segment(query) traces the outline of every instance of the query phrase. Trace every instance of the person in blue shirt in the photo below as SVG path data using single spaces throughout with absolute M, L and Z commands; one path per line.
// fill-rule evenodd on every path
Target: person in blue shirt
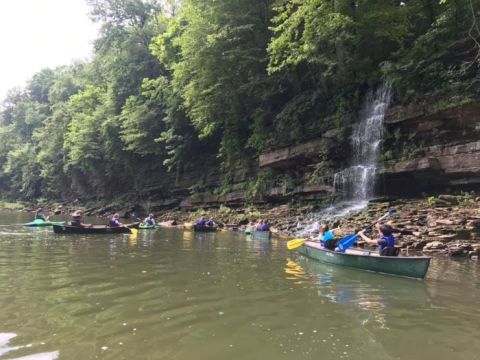
M 206 222 L 206 226 L 211 227 L 213 227 L 215 224 L 213 220 L 213 218 L 208 218 L 210 219 Z
M 322 224 L 320 228 L 319 236 L 318 237 L 318 241 L 322 244 L 324 248 L 332 250 L 334 250 L 336 245 L 336 242 L 334 238 L 334 234 L 333 230 L 330 230 L 328 225 L 326 224 Z
M 156 225 L 155 219 L 153 214 L 149 214 L 149 216 L 144 219 L 143 224 L 150 226 L 152 226 Z
M 260 232 L 261 231 L 269 231 L 270 227 L 267 220 L 265 220 L 261 226 Z
M 119 227 L 124 225 L 119 221 L 119 219 L 120 217 L 118 213 L 117 213 L 113 215 L 109 222 L 109 226 L 112 227 Z
M 203 227 L 206 226 L 206 221 L 205 216 L 202 216 L 197 222 L 197 226 Z
M 380 237 L 378 240 L 374 240 L 366 236 L 364 233 L 365 230 L 359 232 L 360 237 L 368 244 L 374 244 L 378 245 L 379 253 L 380 255 L 389 256 L 395 256 L 395 240 L 393 234 L 392 235 L 393 230 L 391 226 L 386 224 L 376 224 L 375 226 L 378 232 Z

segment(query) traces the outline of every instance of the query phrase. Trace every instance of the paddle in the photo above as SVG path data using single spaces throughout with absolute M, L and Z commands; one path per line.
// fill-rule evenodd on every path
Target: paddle
M 340 249 L 343 253 L 346 249 L 354 244 L 359 235 L 358 233 L 354 234 L 348 235 L 340 240 L 337 246 Z M 292 250 L 297 249 L 305 243 L 306 239 L 298 238 L 299 239 L 294 239 L 287 242 L 287 249 Z M 376 223 L 381 221 L 387 217 L 392 216 L 394 212 L 389 209 L 388 212 L 371 225 L 365 228 L 365 230 L 374 226 Z
M 359 236 L 360 236 L 358 231 L 356 234 L 354 234 L 348 235 L 343 238 L 337 243 L 337 247 L 340 252 L 344 252 L 350 247 L 354 244 Z M 393 210 L 389 209 L 385 215 L 384 215 L 372 224 L 363 229 L 364 230 L 370 229 L 372 227 L 377 223 L 394 214 Z
M 293 250 L 301 246 L 305 243 L 306 239 L 298 238 L 296 239 L 294 239 L 287 242 L 287 246 L 288 250 Z
M 193 228 L 194 226 L 194 224 L 190 222 L 185 222 L 183 225 L 185 229 L 188 229 L 186 230 Z
M 129 228 L 130 231 L 133 236 L 137 236 L 138 234 L 138 230 L 135 228 Z

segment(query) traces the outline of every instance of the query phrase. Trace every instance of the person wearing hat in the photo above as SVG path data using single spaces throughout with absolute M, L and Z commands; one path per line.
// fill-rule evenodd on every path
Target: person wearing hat
M 76 210 L 70 215 L 72 216 L 71 225 L 72 226 L 80 227 L 84 227 L 86 225 L 82 223 L 83 217 L 83 215 L 81 211 L 80 210 Z
M 144 225 L 152 226 L 156 225 L 155 219 L 153 214 L 149 214 L 149 216 L 144 219 L 143 222 Z

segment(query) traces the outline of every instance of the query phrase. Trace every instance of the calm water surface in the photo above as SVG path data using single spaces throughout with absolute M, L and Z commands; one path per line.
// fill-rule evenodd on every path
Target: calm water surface
M 31 220 L 26 215 L 2 212 L 0 218 L 0 359 L 82 359 L 383 359 L 412 359 L 433 360 L 480 359 L 480 264 L 474 261 L 462 262 L 435 260 L 432 264 L 426 282 L 404 279 L 324 265 L 287 251 L 283 241 L 248 241 L 239 233 L 202 234 L 164 229 L 140 232 L 136 240 L 124 235 L 102 236 L 55 236 L 50 228 L 34 229 L 13 225 Z

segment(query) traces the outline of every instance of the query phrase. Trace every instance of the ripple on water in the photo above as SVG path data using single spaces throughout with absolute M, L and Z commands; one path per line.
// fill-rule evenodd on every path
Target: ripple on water
M 10 341 L 17 336 L 15 333 L 0 333 L 0 358 L 4 355 L 9 353 L 15 356 L 15 352 L 30 352 L 34 348 L 34 344 L 21 345 L 13 346 L 9 346 Z M 22 356 L 13 358 L 10 358 L 10 360 L 53 360 L 57 359 L 59 355 L 59 351 L 54 351 L 50 352 L 41 352 Z M 44 345 L 43 343 L 38 345 Z
M 24 346 L 4 354 L 0 358 L 53 359 L 60 357 L 71 360 L 170 359 L 321 359 L 325 360 L 402 359 L 453 360 L 474 359 L 478 349 L 474 329 L 480 320 L 474 304 L 478 297 L 478 272 L 470 265 L 434 262 L 426 282 L 406 280 L 310 262 L 285 249 L 285 241 L 255 242 L 233 234 L 216 234 L 205 236 L 177 231 L 156 231 L 145 241 L 140 233 L 136 244 L 122 236 L 100 237 L 61 237 L 26 229 L 25 237 L 3 235 L 0 239 L 0 304 L 0 325 L 11 332 L 0 335 L 0 349 Z M 21 333 L 25 340 L 13 339 L 12 332 Z M 38 344 L 34 339 L 44 339 L 46 345 Z M 7 232 L 15 232 L 14 228 L 1 228 Z M 463 269 L 462 280 L 456 275 Z

